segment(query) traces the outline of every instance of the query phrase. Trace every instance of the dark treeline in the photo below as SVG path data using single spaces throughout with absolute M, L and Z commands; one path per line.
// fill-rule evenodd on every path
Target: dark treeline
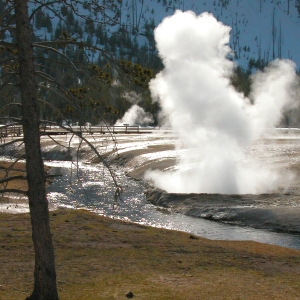
M 86 122 L 97 124 L 103 121 L 113 124 L 116 120 L 123 116 L 132 104 L 129 98 L 123 96 L 127 93 L 133 91 L 140 95 L 138 104 L 153 115 L 156 125 L 159 108 L 157 104 L 152 104 L 150 93 L 147 84 L 150 78 L 159 72 L 163 67 L 155 46 L 154 35 L 155 24 L 154 18 L 146 19 L 141 15 L 137 14 L 135 20 L 129 12 L 125 19 L 120 8 L 123 1 L 115 1 L 114 11 L 118 18 L 113 26 L 109 26 L 105 19 L 95 23 L 95 18 L 87 17 L 83 20 L 78 18 L 72 9 L 58 4 L 52 4 L 52 10 L 42 8 L 36 11 L 32 20 L 32 29 L 35 33 L 35 41 L 49 42 L 54 41 L 78 41 L 91 46 L 90 50 L 71 43 L 57 45 L 57 49 L 65 55 L 51 51 L 46 47 L 35 48 L 36 62 L 36 69 L 46 74 L 67 88 L 72 96 L 76 101 L 85 118 L 81 119 L 70 103 L 64 101 L 55 95 L 56 83 L 50 84 L 43 81 L 38 82 L 39 86 L 39 96 L 41 100 L 41 119 L 59 122 L 63 122 L 61 111 L 65 119 L 71 123 Z M 240 92 L 249 95 L 251 86 L 251 74 L 257 70 L 261 70 L 267 65 L 267 61 L 250 58 L 248 68 L 237 67 L 231 79 L 234 87 Z M 13 85 L 1 90 L 1 106 L 14 102 L 20 101 L 20 96 L 14 86 Z M 84 80 L 75 73 L 69 71 L 69 61 L 89 74 Z M 20 112 L 18 108 L 13 106 L 8 112 L 8 116 L 19 116 Z M 1 69 L 2 74 L 10 71 L 18 66 L 8 64 Z M 87 2 L 86 10 L 93 16 L 97 13 Z M 112 59 L 119 62 L 120 69 L 116 69 L 111 63 Z M 0 12 L 5 8 L 5 0 L 0 0 Z M 4 39 L 11 40 L 15 37 L 6 32 Z M 8 57 L 12 54 L 1 51 L 1 58 Z M 49 109 L 45 102 L 53 104 L 57 109 Z M 229 1 L 218 1 L 224 6 L 228 5 Z M 95 76 L 99 79 L 96 86 L 94 80 Z M 11 15 L 7 14 L 3 18 L 10 19 Z M 106 55 L 96 50 L 97 48 L 103 50 Z M 32 11 L 36 8 L 30 7 Z
M 86 122 L 97 124 L 104 121 L 107 123 L 112 124 L 125 113 L 132 104 L 130 99 L 123 96 L 133 91 L 139 95 L 139 105 L 155 116 L 158 110 L 157 105 L 152 103 L 148 87 L 149 80 L 162 68 L 162 63 L 157 54 L 153 34 L 155 26 L 154 19 L 144 21 L 138 32 L 132 30 L 131 24 L 119 23 L 118 1 L 110 1 L 111 14 L 115 17 L 111 21 L 109 15 L 98 19 L 97 11 L 91 6 L 91 2 L 83 2 L 84 9 L 91 14 L 79 19 L 72 7 L 58 4 L 49 4 L 45 7 L 40 6 L 36 11 L 36 6 L 29 6 L 29 11 L 35 12 L 31 21 L 34 39 L 36 43 L 43 42 L 43 47 L 35 47 L 35 59 L 36 71 L 48 76 L 45 81 L 41 79 L 38 83 L 39 87 L 40 109 L 42 119 L 61 123 L 65 118 L 69 123 Z M 20 96 L 14 85 L 10 84 L 1 90 L 1 106 L 20 101 Z M 3 65 L 1 69 L 1 76 L 7 76 L 19 67 L 16 63 L 9 63 L 13 50 L 2 46 L 1 51 L 1 60 L 7 59 L 8 63 Z M 56 91 L 60 85 L 67 89 L 79 109 L 74 109 L 74 105 L 57 96 Z M 18 107 L 12 106 L 7 112 L 7 116 L 20 117 L 20 111 Z M 14 36 L 7 29 L 3 35 L 3 41 L 14 42 Z M 75 72 L 70 72 L 70 64 L 88 75 L 84 77 Z M 14 19 L 11 13 L 6 12 L 4 17 L 6 23 Z M 0 0 L 0 11 L 4 11 L 6 2 Z M 47 102 L 51 104 L 56 109 L 49 109 Z M 60 41 L 56 44 L 50 41 Z M 49 42 L 49 47 L 44 45 Z M 57 52 L 52 50 L 57 48 Z

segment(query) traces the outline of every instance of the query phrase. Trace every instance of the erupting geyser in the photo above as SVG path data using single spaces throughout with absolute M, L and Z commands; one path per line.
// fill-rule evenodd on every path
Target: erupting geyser
M 230 78 L 236 65 L 230 60 L 231 50 L 228 45 L 230 37 L 230 28 L 219 22 L 210 13 L 204 13 L 198 16 L 191 12 L 176 11 L 174 15 L 163 20 L 161 24 L 155 29 L 155 37 L 159 54 L 163 61 L 165 68 L 150 83 L 151 92 L 154 100 L 160 103 L 162 110 L 162 114 L 174 131 L 178 133 L 179 142 L 177 146 L 186 149 L 177 166 L 173 171 L 163 172 L 156 170 L 152 170 L 146 173 L 145 178 L 153 182 L 155 186 L 170 192 L 185 193 L 191 192 L 200 193 L 258 193 L 271 191 L 281 179 L 277 173 L 262 167 L 258 170 L 253 167 L 237 164 L 243 157 L 245 149 L 263 134 L 265 129 L 276 126 L 280 120 L 283 110 L 294 103 L 294 96 L 298 83 L 294 63 L 287 60 L 276 60 L 269 65 L 264 72 L 259 73 L 253 77 L 253 87 L 250 99 L 235 90 L 230 83 Z

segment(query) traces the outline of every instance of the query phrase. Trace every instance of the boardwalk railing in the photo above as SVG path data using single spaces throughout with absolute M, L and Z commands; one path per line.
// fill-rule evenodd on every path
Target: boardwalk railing
M 108 134 L 106 133 L 115 134 L 134 134 L 151 133 L 153 129 L 136 126 L 131 126 L 127 125 L 121 126 L 104 126 L 98 126 L 77 126 L 69 128 L 75 133 L 80 134 Z M 4 139 L 8 137 L 17 137 L 23 135 L 23 131 L 22 126 L 2 126 L 0 129 L 0 142 L 4 142 Z M 64 128 L 58 126 L 42 125 L 40 128 L 40 135 L 42 136 L 49 135 L 47 136 L 58 135 L 65 135 L 71 132 Z
M 152 130 L 148 128 L 142 128 L 138 126 L 104 126 L 99 125 L 101 126 L 84 126 L 80 127 L 80 126 L 71 127 L 71 132 L 64 128 L 63 128 L 56 126 L 47 126 L 41 127 L 41 135 L 62 135 L 74 132 L 76 133 L 85 134 L 104 134 L 108 133 L 113 134 L 123 133 L 127 134 L 134 133 L 140 134 L 141 133 L 150 133 Z
M 21 126 L 4 126 L 0 127 L 0 138 L 2 139 L 9 136 L 14 137 L 19 136 L 23 134 L 23 131 Z

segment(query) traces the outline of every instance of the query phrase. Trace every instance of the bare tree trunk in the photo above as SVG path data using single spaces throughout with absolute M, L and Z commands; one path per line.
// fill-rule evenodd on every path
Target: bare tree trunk
M 26 166 L 28 185 L 28 194 L 32 228 L 32 236 L 34 245 L 35 255 L 34 288 L 31 296 L 26 299 L 32 300 L 54 300 L 58 299 L 53 245 L 50 231 L 48 205 L 46 197 L 46 191 L 44 167 L 40 147 L 39 124 L 39 116 L 37 100 L 34 65 L 34 57 L 28 12 L 27 1 L 23 0 L 14 0 L 16 18 L 17 38 L 20 79 L 20 85 L 22 104 L 23 127 L 25 148 Z

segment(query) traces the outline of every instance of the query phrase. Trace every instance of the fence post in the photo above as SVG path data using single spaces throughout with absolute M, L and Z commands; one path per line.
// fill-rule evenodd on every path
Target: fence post
M 130 125 L 128 124 L 123 124 L 125 127 L 125 133 L 127 133 L 127 127 Z

